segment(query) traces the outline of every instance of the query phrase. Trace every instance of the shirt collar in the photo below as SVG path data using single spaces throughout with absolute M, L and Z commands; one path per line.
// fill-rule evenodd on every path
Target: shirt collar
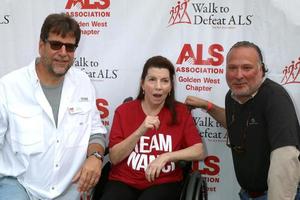
M 28 66 L 28 75 L 31 82 L 34 86 L 37 86 L 38 85 L 39 81 L 36 71 L 36 63 L 38 62 L 38 58 L 37 58 L 31 62 Z

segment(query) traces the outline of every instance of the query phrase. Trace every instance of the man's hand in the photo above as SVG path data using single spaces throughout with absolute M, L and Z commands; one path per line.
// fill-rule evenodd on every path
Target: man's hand
M 83 165 L 76 174 L 72 180 L 73 183 L 77 183 L 78 185 L 78 191 L 81 193 L 89 191 L 89 190 L 97 184 L 101 175 L 102 165 L 102 161 L 97 158 L 94 156 L 89 156 L 85 161 Z
M 208 102 L 209 101 L 204 100 L 204 99 L 193 96 L 187 96 L 185 101 L 185 105 L 186 104 L 192 108 L 199 108 L 207 110 Z

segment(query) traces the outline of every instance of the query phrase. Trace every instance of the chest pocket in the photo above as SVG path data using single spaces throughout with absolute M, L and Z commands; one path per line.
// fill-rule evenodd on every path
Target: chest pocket
M 66 147 L 73 147 L 78 146 L 87 145 L 89 140 L 91 129 L 91 104 L 88 102 L 81 102 L 79 103 L 74 103 L 69 105 L 68 108 L 68 112 L 66 122 L 64 125 L 64 136 L 66 143 Z
M 27 154 L 32 154 L 42 152 L 43 148 L 43 122 L 42 109 L 38 106 L 32 106 L 17 104 L 19 105 L 9 105 L 8 108 L 10 115 L 9 121 L 10 125 L 10 131 L 9 129 L 10 137 L 11 141 L 14 152 L 21 152 Z

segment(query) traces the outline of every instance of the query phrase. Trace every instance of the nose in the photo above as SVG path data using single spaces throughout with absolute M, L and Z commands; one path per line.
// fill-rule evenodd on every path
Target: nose
M 155 87 L 156 89 L 160 89 L 161 87 L 161 83 L 158 79 L 158 81 L 156 81 Z
M 67 54 L 66 46 L 65 45 L 61 45 L 63 46 L 59 49 L 60 54 Z
M 243 70 L 239 68 L 236 70 L 236 78 L 240 79 L 243 78 Z

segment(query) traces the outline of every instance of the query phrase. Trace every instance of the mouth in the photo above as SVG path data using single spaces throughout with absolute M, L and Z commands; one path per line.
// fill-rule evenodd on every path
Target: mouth
M 164 95 L 160 94 L 154 94 L 152 95 L 156 98 L 160 98 Z
M 70 61 L 66 60 L 61 60 L 55 59 L 54 61 L 58 63 L 65 64 L 66 64 Z
M 232 84 L 233 86 L 238 87 L 242 87 L 246 85 L 248 83 L 242 82 L 236 82 Z

